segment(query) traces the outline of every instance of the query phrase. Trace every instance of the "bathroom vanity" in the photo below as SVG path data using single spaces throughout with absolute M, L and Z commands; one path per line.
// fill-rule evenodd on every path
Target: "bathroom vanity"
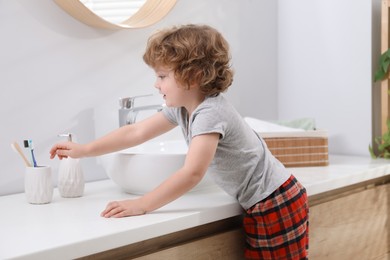
M 84 197 L 63 199 L 55 188 L 53 200 L 50 204 L 36 205 L 28 204 L 23 193 L 0 197 L 1 218 L 0 231 L 0 259 L 70 259 L 81 258 L 106 259 L 201 259 L 206 255 L 212 259 L 242 259 L 243 235 L 241 231 L 241 218 L 242 210 L 235 200 L 216 187 L 211 187 L 191 192 L 157 211 L 145 215 L 118 219 L 107 219 L 100 217 L 100 213 L 109 201 L 136 197 L 123 192 L 110 180 L 86 183 Z M 288 168 L 301 181 L 308 191 L 310 207 L 310 259 L 388 259 L 390 248 L 390 165 L 389 161 L 379 159 L 373 160 L 367 157 L 331 156 L 329 166 L 319 167 Z

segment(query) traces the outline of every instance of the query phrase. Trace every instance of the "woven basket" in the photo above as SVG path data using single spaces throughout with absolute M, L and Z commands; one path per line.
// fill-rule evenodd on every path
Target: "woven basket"
M 323 130 L 315 130 L 313 131 L 277 133 L 259 133 L 266 143 L 273 155 L 282 163 L 287 167 L 297 167 L 320 166 L 326 166 L 329 164 L 328 157 L 328 141 L 327 132 Z

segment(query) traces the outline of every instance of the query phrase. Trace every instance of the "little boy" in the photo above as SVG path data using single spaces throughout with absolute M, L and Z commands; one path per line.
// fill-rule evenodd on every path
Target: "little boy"
M 155 85 L 166 102 L 166 107 L 160 112 L 142 121 L 122 127 L 90 143 L 84 145 L 67 142 L 54 145 L 50 152 L 53 159 L 56 155 L 61 159 L 68 156 L 75 158 L 101 155 L 137 145 L 164 133 L 179 125 L 189 148 L 183 167 L 176 172 L 152 191 L 137 199 L 110 202 L 101 214 L 104 217 L 121 217 L 144 214 L 157 209 L 181 196 L 199 183 L 208 169 L 211 177 L 219 186 L 238 201 L 245 211 L 243 224 L 246 235 L 246 245 L 245 258 L 250 259 L 306 259 L 308 244 L 308 207 L 306 190 L 270 152 L 264 142 L 245 122 L 235 109 L 222 94 L 232 84 L 233 76 L 230 61 L 229 45 L 220 33 L 212 27 L 204 25 L 184 25 L 159 31 L 150 37 L 143 59 L 155 71 L 157 78 Z

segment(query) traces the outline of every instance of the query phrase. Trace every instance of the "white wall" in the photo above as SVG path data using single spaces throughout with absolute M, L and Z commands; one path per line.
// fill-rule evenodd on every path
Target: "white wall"
M 29 138 L 34 139 L 38 163 L 51 165 L 56 179 L 58 160 L 48 160 L 48 149 L 60 139 L 56 135 L 62 132 L 72 132 L 76 134 L 79 142 L 88 142 L 117 127 L 117 98 L 123 96 L 157 93 L 153 87 L 154 73 L 142 63 L 142 56 L 146 40 L 155 29 L 179 23 L 207 23 L 219 29 L 231 44 L 234 66 L 236 73 L 234 84 L 228 92 L 227 96 L 244 116 L 251 116 L 263 119 L 294 119 L 300 117 L 314 117 L 319 128 L 328 129 L 330 152 L 368 155 L 367 148 L 371 138 L 371 2 L 367 0 L 297 0 L 293 1 L 255 0 L 240 1 L 222 0 L 179 0 L 171 13 L 161 22 L 149 28 L 132 30 L 110 31 L 92 28 L 78 22 L 58 8 L 52 0 L 26 0 L 10 1 L 0 0 L 0 84 L 2 92 L 0 99 L 0 118 L 1 122 L 0 147 L 0 195 L 23 191 L 23 164 L 10 147 L 11 142 Z M 104 171 L 95 158 L 82 159 L 87 181 L 106 178 Z M 153 101 L 161 101 L 157 96 Z
M 304 0 L 286 1 L 280 0 L 278 10 L 278 103 L 279 119 L 292 119 L 300 117 L 311 117 L 316 119 L 318 128 L 327 129 L 329 133 L 329 145 L 331 153 L 347 154 L 368 155 L 368 146 L 371 141 L 371 88 L 372 84 L 371 73 L 371 0 Z
M 161 22 L 149 28 L 117 31 L 108 31 L 89 27 L 75 20 L 63 11 L 51 0 L 28 0 L 8 1 L 0 0 L 0 83 L 2 93 L 0 97 L 0 118 L 1 122 L 0 149 L 0 195 L 23 191 L 23 177 L 24 167 L 21 160 L 10 148 L 10 143 L 15 140 L 21 144 L 23 139 L 32 138 L 35 144 L 36 156 L 39 163 L 51 165 L 56 179 L 58 160 L 50 161 L 47 154 L 51 146 L 60 139 L 56 135 L 63 132 L 72 132 L 76 134 L 79 142 L 88 142 L 117 127 L 117 97 L 158 92 L 153 87 L 154 73 L 142 63 L 142 56 L 146 40 L 154 29 L 178 23 L 206 23 L 214 26 L 222 32 L 231 44 L 236 74 L 234 85 L 228 92 L 228 97 L 237 107 L 242 114 L 267 119 L 275 119 L 277 115 L 276 53 L 277 49 L 277 2 L 268 0 L 245 1 L 215 0 L 179 0 L 171 13 Z M 104 171 L 95 158 L 82 159 L 86 180 L 92 180 L 106 178 Z M 161 101 L 158 97 L 153 101 Z

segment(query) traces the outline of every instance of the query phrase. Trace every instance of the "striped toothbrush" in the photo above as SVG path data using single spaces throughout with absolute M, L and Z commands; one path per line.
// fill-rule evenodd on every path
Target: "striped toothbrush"
M 37 163 L 35 159 L 34 153 L 34 149 L 32 140 L 24 140 L 24 146 L 25 148 L 29 148 L 30 150 L 31 160 L 31 164 L 33 167 L 37 167 Z

